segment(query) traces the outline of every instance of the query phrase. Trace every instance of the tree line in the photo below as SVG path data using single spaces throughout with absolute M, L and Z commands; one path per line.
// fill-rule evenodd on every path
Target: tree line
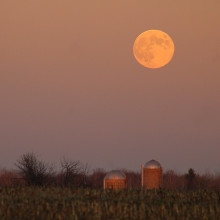
M 11 171 L 5 170 L 0 171 L 0 185 L 16 185 L 39 186 L 83 187 L 103 188 L 103 181 L 105 176 L 107 172 L 103 169 L 96 169 L 91 173 L 89 173 L 89 169 L 87 164 L 83 164 L 79 161 L 75 160 L 69 160 L 65 158 L 61 160 L 59 165 L 60 167 L 58 173 L 56 170 L 54 165 L 45 162 L 39 159 L 37 155 L 33 153 L 25 153 L 15 162 L 16 169 Z M 186 174 L 178 174 L 171 170 L 167 171 L 163 173 L 163 188 L 171 190 L 194 190 L 199 189 L 216 190 L 220 190 L 220 175 L 212 175 L 208 174 L 200 175 L 195 172 L 191 167 Z M 127 184 L 128 188 L 141 188 L 141 173 L 127 170 L 124 169 L 123 171 L 126 175 L 127 179 Z

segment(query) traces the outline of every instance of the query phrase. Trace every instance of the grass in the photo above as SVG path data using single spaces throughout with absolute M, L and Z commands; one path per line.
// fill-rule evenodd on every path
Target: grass
M 144 220 L 148 219 L 157 220 L 157 219 L 170 220 L 174 219 L 179 220 L 204 220 L 212 220 L 220 219 L 220 192 L 216 191 L 177 191 L 155 190 L 151 191 L 136 189 L 130 189 L 117 191 L 97 189 L 69 188 L 52 187 L 0 187 L 0 219 L 5 220 L 90 220 Z

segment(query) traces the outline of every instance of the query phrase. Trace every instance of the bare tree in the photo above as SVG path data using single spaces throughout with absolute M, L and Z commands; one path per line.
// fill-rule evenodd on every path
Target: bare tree
M 141 187 L 141 173 L 139 172 L 130 171 L 125 169 L 123 169 L 124 174 L 125 173 L 127 180 L 127 187 L 130 188 L 137 188 Z
M 170 170 L 166 171 L 163 175 L 163 187 L 164 189 L 175 190 L 183 190 L 185 187 L 186 183 L 185 176 L 180 174 L 175 173 L 173 170 Z
M 77 186 L 81 186 L 86 184 L 86 176 L 88 172 L 88 168 L 87 163 L 84 167 L 80 162 L 81 161 L 66 160 L 68 159 L 64 158 L 61 161 L 61 172 L 63 181 L 63 185 L 68 186 L 73 185 Z
M 196 176 L 195 171 L 191 168 L 189 169 L 187 174 L 185 174 L 185 177 L 187 181 L 187 188 L 188 190 L 192 190 L 195 189 L 195 182 Z
M 27 153 L 22 155 L 15 165 L 16 165 L 20 172 L 27 185 L 32 185 L 41 186 L 47 183 L 48 179 L 52 174 L 53 170 L 52 166 L 50 166 L 42 161 L 39 160 L 37 156 L 33 153 Z
M 95 188 L 103 188 L 103 184 L 104 178 L 106 174 L 106 171 L 104 169 L 98 168 L 97 170 L 96 168 L 90 176 L 90 178 L 91 186 Z
M 0 173 L 0 185 L 20 185 L 24 184 L 23 177 L 22 179 L 20 175 L 17 171 L 13 170 L 2 170 Z

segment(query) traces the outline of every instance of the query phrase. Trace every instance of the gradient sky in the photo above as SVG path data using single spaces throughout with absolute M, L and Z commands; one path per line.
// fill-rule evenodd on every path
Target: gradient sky
M 159 160 L 165 170 L 172 169 L 179 172 L 186 172 L 191 166 L 198 172 L 220 172 L 220 44 L 220 0 L 188 0 L 181 1 L 165 0 L 116 0 L 111 1 L 95 0 L 91 1 L 59 0 L 0 0 L 0 163 L 0 167 L 12 168 L 21 154 L 34 151 L 44 160 L 58 163 L 63 156 L 89 164 L 91 169 L 102 168 L 109 170 L 117 168 L 125 168 L 139 171 L 141 164 L 153 159 Z M 175 53 L 171 62 L 165 67 L 158 69 L 147 69 L 138 64 L 133 55 L 132 49 L 134 41 L 139 34 L 150 29 L 159 29 L 169 34 L 175 43 Z

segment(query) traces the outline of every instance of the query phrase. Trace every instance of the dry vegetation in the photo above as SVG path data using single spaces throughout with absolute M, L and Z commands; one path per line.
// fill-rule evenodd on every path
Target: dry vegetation
M 141 189 L 141 173 L 123 170 L 127 177 L 128 189 L 116 191 L 112 190 L 103 190 L 103 180 L 106 173 L 104 169 L 96 169 L 89 175 L 87 166 L 82 164 L 78 161 L 72 161 L 64 159 L 60 162 L 60 171 L 55 171 L 54 167 L 39 160 L 37 156 L 33 154 L 25 154 L 17 160 L 17 170 L 1 170 L 0 175 L 0 220 L 39 220 L 43 219 L 64 220 L 141 220 L 149 219 L 178 220 L 212 220 L 220 219 L 220 176 L 207 174 L 203 175 L 196 174 L 193 169 L 189 169 L 186 174 L 177 174 L 173 171 L 168 171 L 163 174 L 163 189 L 155 190 L 145 190 Z
M 196 190 L 197 191 L 155 190 L 129 189 L 120 191 L 86 188 L 66 187 L 52 187 L 18 186 L 16 187 L 0 187 L 0 219 L 3 220 L 51 220 L 134 220 L 195 220 L 213 220 L 220 219 L 220 192 L 216 191 Z
M 60 161 L 60 167 L 59 171 L 56 171 L 54 166 L 46 163 L 40 160 L 35 154 L 31 153 L 26 153 L 19 158 L 15 164 L 17 168 L 16 170 L 0 170 L 0 185 L 4 186 L 9 185 L 17 185 L 40 186 L 73 186 L 82 187 L 99 188 L 103 188 L 103 180 L 106 174 L 106 171 L 102 169 L 98 169 L 94 170 L 91 174 L 88 174 L 88 165 L 83 165 L 80 161 L 68 160 L 64 158 Z M 220 190 L 220 175 L 202 174 L 204 175 L 197 174 L 193 169 L 189 169 L 186 174 L 178 174 L 171 170 L 167 171 L 163 174 L 163 188 L 169 190 Z M 127 184 L 128 188 L 141 188 L 141 173 L 125 170 L 123 170 L 127 177 Z

